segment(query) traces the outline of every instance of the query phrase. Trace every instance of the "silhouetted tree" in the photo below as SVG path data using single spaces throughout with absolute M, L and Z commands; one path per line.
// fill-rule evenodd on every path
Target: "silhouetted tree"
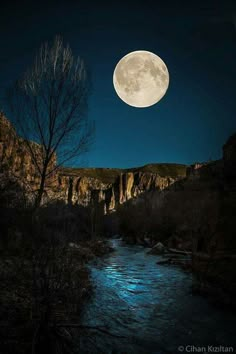
M 79 58 L 74 57 L 69 46 L 64 46 L 62 39 L 57 36 L 51 46 L 46 43 L 42 45 L 36 56 L 32 67 L 28 69 L 9 92 L 8 96 L 10 104 L 11 111 L 19 133 L 22 137 L 25 145 L 30 154 L 40 178 L 39 187 L 35 201 L 36 208 L 41 204 L 46 182 L 49 177 L 52 176 L 56 169 L 67 162 L 78 158 L 78 156 L 87 151 L 93 135 L 93 127 L 89 122 L 86 114 L 87 108 L 87 100 L 90 89 L 90 81 L 83 61 Z

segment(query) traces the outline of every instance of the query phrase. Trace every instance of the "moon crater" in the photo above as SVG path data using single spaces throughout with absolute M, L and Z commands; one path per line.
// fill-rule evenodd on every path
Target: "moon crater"
M 146 51 L 134 51 L 123 57 L 118 63 L 115 68 L 113 76 L 113 81 L 114 87 L 119 97 L 126 103 L 135 107 L 146 107 L 151 106 L 160 101 L 167 91 L 169 84 L 169 75 L 168 70 L 163 60 L 153 53 Z

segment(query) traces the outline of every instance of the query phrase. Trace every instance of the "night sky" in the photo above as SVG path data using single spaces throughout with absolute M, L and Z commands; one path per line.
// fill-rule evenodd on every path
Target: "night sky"
M 125 167 L 140 166 L 148 163 L 165 162 L 193 163 L 199 161 L 213 160 L 221 157 L 221 147 L 228 137 L 236 131 L 236 3 L 227 1 L 217 2 L 195 2 L 195 7 L 190 2 L 168 1 L 161 5 L 156 1 L 113 1 L 108 2 L 94 1 L 72 1 L 68 0 L 45 4 L 41 1 L 32 1 L 28 3 L 20 1 L 16 4 L 10 1 L 1 6 L 0 23 L 0 82 L 1 98 L 5 88 L 30 64 L 35 53 L 42 42 L 51 40 L 58 34 L 62 35 L 65 41 L 69 43 L 75 55 L 80 55 L 88 64 L 92 76 L 93 90 L 89 100 L 89 118 L 96 122 L 96 133 L 95 142 L 90 153 L 85 157 L 83 163 L 91 167 Z M 115 93 L 112 80 L 113 71 L 118 61 L 127 53 L 139 49 L 151 51 L 158 55 L 166 62 L 170 75 L 170 85 L 167 93 L 161 101 L 152 107 L 139 109 L 126 105 Z M 4 108 L 4 99 L 1 104 Z

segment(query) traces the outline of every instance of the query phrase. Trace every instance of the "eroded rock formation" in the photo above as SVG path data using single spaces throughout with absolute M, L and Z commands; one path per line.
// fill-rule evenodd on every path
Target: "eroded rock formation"
M 158 173 L 142 172 L 125 172 L 121 170 L 112 183 L 106 183 L 100 179 L 93 177 L 83 176 L 83 171 L 79 171 L 80 175 L 72 174 L 65 169 L 62 171 L 58 171 L 58 178 L 59 182 L 56 186 L 56 192 L 54 189 L 54 196 L 58 199 L 66 200 L 68 203 L 88 205 L 92 199 L 98 203 L 104 203 L 105 212 L 114 210 L 118 204 L 122 204 L 132 198 L 134 198 L 147 191 L 152 190 L 161 190 L 167 188 L 179 178 L 181 178 L 181 176 L 174 178 L 169 176 L 161 177 Z

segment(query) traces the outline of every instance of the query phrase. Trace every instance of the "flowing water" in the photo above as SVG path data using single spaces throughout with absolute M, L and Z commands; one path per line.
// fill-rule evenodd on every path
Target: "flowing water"
M 104 258 L 91 265 L 91 274 L 95 289 L 94 295 L 86 307 L 83 319 L 83 324 L 105 328 L 108 332 L 123 338 L 117 338 L 107 334 L 98 332 L 81 341 L 82 353 L 137 353 L 149 354 L 180 353 L 182 348 L 178 349 L 181 345 L 185 347 L 185 352 L 197 352 L 193 347 L 221 346 L 225 347 L 234 346 L 234 352 L 236 351 L 235 326 L 235 318 L 232 314 L 221 311 L 208 303 L 206 299 L 191 294 L 192 278 L 191 274 L 183 271 L 178 267 L 155 264 L 161 257 L 147 255 L 147 249 L 140 246 L 127 246 L 119 240 L 112 240 L 115 251 Z

